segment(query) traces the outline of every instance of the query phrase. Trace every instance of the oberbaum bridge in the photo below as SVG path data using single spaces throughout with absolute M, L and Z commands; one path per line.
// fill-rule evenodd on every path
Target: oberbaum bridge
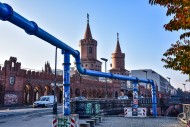
M 96 121 L 99 120 L 101 121 L 101 114 L 108 115 L 117 115 L 122 114 L 126 115 L 130 109 L 131 113 L 130 117 L 150 116 L 154 118 L 158 117 L 158 109 L 163 107 L 163 102 L 165 102 L 164 107 L 170 108 L 174 108 L 179 106 L 183 107 L 183 111 L 177 111 L 179 112 L 183 112 L 178 115 L 178 119 L 184 123 L 187 124 L 190 114 L 189 112 L 190 106 L 185 104 L 172 103 L 168 103 L 168 100 L 160 101 L 159 98 L 156 98 L 156 86 L 152 79 L 146 79 L 116 74 L 97 71 L 93 70 L 89 70 L 82 67 L 81 64 L 80 52 L 72 48 L 66 44 L 42 29 L 33 21 L 30 21 L 20 15 L 14 11 L 10 5 L 0 2 L 0 19 L 4 21 L 8 21 L 24 30 L 27 34 L 36 36 L 41 39 L 62 50 L 62 54 L 64 57 L 63 66 L 64 64 L 63 73 L 63 111 L 62 115 L 57 115 L 53 121 L 53 123 L 57 122 L 59 127 L 70 127 L 68 126 L 75 127 L 79 126 L 78 120 L 79 122 L 79 117 L 92 117 L 96 116 L 94 120 Z M 110 99 L 89 100 L 81 101 L 71 101 L 70 94 L 70 58 L 71 54 L 75 59 L 76 67 L 79 73 L 83 75 L 102 77 L 121 80 L 126 81 L 131 81 L 133 85 L 133 99 L 124 100 Z M 138 99 L 138 83 L 140 82 L 150 84 L 152 93 L 152 98 L 144 98 Z M 87 124 L 83 125 L 89 127 L 92 123 Z M 139 109 L 142 110 L 140 114 Z M 75 121 L 74 124 L 71 122 Z

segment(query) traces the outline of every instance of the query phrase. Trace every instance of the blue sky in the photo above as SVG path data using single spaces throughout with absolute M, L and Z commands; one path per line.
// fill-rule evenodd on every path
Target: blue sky
M 86 17 L 88 12 L 90 16 L 90 25 L 93 38 L 98 41 L 98 45 L 97 49 L 98 53 L 97 58 L 98 56 L 99 61 L 101 57 L 108 58 L 108 63 L 111 64 L 111 55 L 114 51 L 116 46 L 117 32 L 119 33 L 120 43 L 122 52 L 125 53 L 125 67 L 127 70 L 146 69 L 152 69 L 164 77 L 170 77 L 172 85 L 176 88 L 179 87 L 183 88 L 182 83 L 186 83 L 186 89 L 190 90 L 189 83 L 184 82 L 189 77 L 173 70 L 163 68 L 164 63 L 161 60 L 163 54 L 170 46 L 174 42 L 179 39 L 180 32 L 169 32 L 164 30 L 163 25 L 169 21 L 171 17 L 165 17 L 166 9 L 159 6 L 151 6 L 148 4 L 148 0 L 135 0 L 137 1 L 129 0 L 58 0 L 54 1 L 48 0 L 34 0 L 30 1 L 16 0 L 17 1 L 9 0 L 1 0 L 2 3 L 6 3 L 12 6 L 14 10 L 26 18 L 37 23 L 39 27 L 45 30 L 64 42 L 75 49 L 79 50 L 78 46 L 80 39 L 83 38 L 86 27 L 87 18 Z M 49 61 L 51 66 L 54 67 L 55 47 L 43 41 L 36 37 L 27 35 L 24 31 L 8 22 L 0 21 L 0 36 L 1 34 L 0 43 L 0 65 L 11 56 L 17 57 L 18 62 L 22 62 L 22 67 L 37 70 L 41 70 L 45 62 Z M 63 57 L 59 49 L 58 52 L 58 68 L 62 69 Z M 102 69 L 104 70 L 104 64 Z

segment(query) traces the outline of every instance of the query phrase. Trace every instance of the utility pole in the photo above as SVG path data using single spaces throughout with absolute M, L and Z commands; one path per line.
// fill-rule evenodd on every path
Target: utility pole
M 185 88 L 186 84 L 182 84 L 184 85 L 184 93 L 186 90 L 186 86 Z
M 107 66 L 106 65 L 108 64 L 106 64 L 108 60 L 109 59 L 103 58 L 100 59 L 103 60 L 105 63 L 105 74 L 107 71 Z M 105 78 L 105 83 L 106 91 L 106 95 L 105 97 L 106 99 L 108 95 L 107 94 L 108 93 L 107 88 L 107 78 Z
M 55 73 L 54 77 L 55 75 L 54 80 L 54 96 L 53 109 L 53 114 L 57 114 L 57 104 L 56 91 L 56 79 L 57 65 L 57 48 L 56 46 L 55 55 Z

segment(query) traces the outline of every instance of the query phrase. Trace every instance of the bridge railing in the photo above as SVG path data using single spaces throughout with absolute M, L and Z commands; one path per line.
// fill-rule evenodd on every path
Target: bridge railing
M 114 115 L 123 114 L 124 112 L 124 108 L 128 107 L 132 107 L 133 103 L 133 99 L 122 100 L 118 99 L 98 99 L 94 100 L 90 100 L 78 101 L 72 101 L 71 104 L 71 113 L 74 113 L 79 114 L 80 117 L 89 117 L 97 115 L 102 113 L 106 115 Z M 152 106 L 152 98 L 142 98 L 138 100 L 139 106 L 139 107 L 143 107 L 148 108 L 149 111 Z M 160 106 L 161 106 L 159 99 L 158 97 L 157 99 L 157 105 Z

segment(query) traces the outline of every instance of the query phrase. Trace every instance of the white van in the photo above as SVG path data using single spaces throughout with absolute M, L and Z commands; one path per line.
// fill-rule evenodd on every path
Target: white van
M 41 96 L 39 100 L 34 102 L 33 105 L 34 108 L 39 107 L 52 107 L 53 105 L 54 99 L 54 95 L 48 95 L 46 96 Z M 57 97 L 56 100 L 57 102 Z

